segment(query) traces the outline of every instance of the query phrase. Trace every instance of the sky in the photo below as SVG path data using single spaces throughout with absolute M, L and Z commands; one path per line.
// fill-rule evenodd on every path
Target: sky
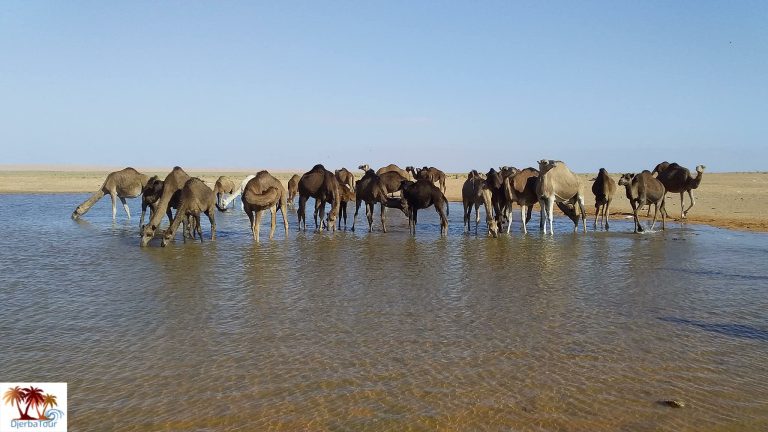
M 158 1 L 1 1 L 0 5 L 0 164 L 39 164 L 252 169 L 305 168 L 321 162 L 328 168 L 386 165 L 436 166 L 447 172 L 485 171 L 493 165 L 532 166 L 541 158 L 564 160 L 574 171 L 630 172 L 648 168 L 665 159 L 690 167 L 703 163 L 710 172 L 768 170 L 768 1 L 463 1 L 310 1 L 306 2 Z

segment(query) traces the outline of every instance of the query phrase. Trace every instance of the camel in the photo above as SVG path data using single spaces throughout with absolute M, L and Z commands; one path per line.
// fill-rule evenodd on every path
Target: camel
M 643 206 L 653 204 L 655 208 L 651 231 L 654 227 L 659 209 L 661 209 L 662 223 L 662 229 L 665 230 L 665 200 L 666 190 L 662 182 L 652 176 L 652 172 L 644 171 L 639 174 L 627 173 L 622 175 L 618 183 L 621 186 L 625 186 L 626 191 L 626 195 L 630 202 L 633 211 L 634 221 L 634 233 L 645 231 L 639 222 L 638 213 L 639 209 Z
M 406 171 L 412 174 L 414 180 L 424 179 L 438 184 L 440 189 L 443 194 L 446 190 L 446 176 L 444 172 L 434 167 L 413 168 L 415 167 L 411 166 L 406 167 Z
M 536 190 L 539 201 L 543 222 L 543 230 L 546 235 L 546 222 L 549 221 L 550 233 L 554 235 L 553 226 L 553 209 L 556 202 L 564 204 L 559 206 L 574 222 L 574 232 L 578 230 L 578 216 L 574 218 L 567 206 L 569 204 L 574 206 L 574 214 L 576 203 L 579 207 L 584 231 L 586 233 L 586 218 L 584 206 L 583 185 L 580 179 L 562 161 L 543 160 L 539 162 L 539 179 Z
M 220 203 L 217 203 L 217 207 L 218 207 L 220 211 L 226 211 L 230 203 L 234 202 L 235 199 L 239 196 L 241 196 L 248 182 L 256 176 L 254 175 L 249 175 L 242 180 L 239 187 L 235 189 L 233 193 L 226 197 L 222 199 Z M 243 204 L 241 201 L 241 210 L 245 210 Z
M 284 226 L 285 236 L 288 237 L 288 225 L 286 212 L 287 204 L 287 193 L 281 182 L 267 171 L 263 169 L 251 178 L 243 189 L 241 196 L 244 210 L 248 216 L 254 239 L 259 243 L 259 229 L 263 211 L 269 209 L 271 213 L 271 225 L 269 237 L 272 240 L 276 228 L 277 218 L 277 210 L 281 210 Z M 273 188 L 276 192 L 271 191 Z
M 657 178 L 664 186 L 667 192 L 676 193 L 680 193 L 681 211 L 681 219 L 685 219 L 689 210 L 695 205 L 695 199 L 691 190 L 697 189 L 700 185 L 705 167 L 703 164 L 696 167 L 697 177 L 692 177 L 689 170 L 675 163 L 671 163 L 666 169 L 658 173 Z M 690 204 L 687 209 L 684 206 L 684 194 L 687 192 L 690 198 Z
M 291 208 L 294 204 L 294 200 L 298 192 L 298 184 L 300 177 L 298 174 L 294 174 L 288 181 L 288 204 Z
M 326 203 L 331 202 L 331 209 L 328 215 L 327 229 L 331 230 L 335 230 L 335 222 L 338 215 L 340 202 L 339 197 L 339 185 L 334 174 L 325 169 L 323 165 L 317 164 L 300 178 L 298 185 L 299 199 L 299 208 L 297 212 L 300 231 L 303 228 L 306 232 L 306 219 L 305 215 L 306 201 L 311 197 L 315 198 L 315 208 L 314 217 L 316 230 L 322 230 L 325 225 L 324 216 Z M 320 224 L 318 224 L 318 212 L 320 217 Z
M 347 226 L 347 206 L 348 202 L 352 201 L 356 201 L 356 194 L 354 189 L 350 188 L 348 184 L 339 184 L 339 199 L 340 203 L 339 206 L 338 229 L 341 229 L 342 218 L 343 218 L 345 231 Z M 338 182 L 338 176 L 337 179 Z
M 409 217 L 409 229 L 414 236 L 416 232 L 417 216 L 418 210 L 427 208 L 433 204 L 441 220 L 441 235 L 447 235 L 448 227 L 449 204 L 444 194 L 431 182 L 424 179 L 420 179 L 415 182 L 411 181 L 404 181 L 402 187 L 402 197 L 401 202 Z
M 125 198 L 137 198 L 140 194 L 150 177 L 139 172 L 133 168 L 127 167 L 125 169 L 108 174 L 100 189 L 95 192 L 85 201 L 76 208 L 71 215 L 72 219 L 77 219 L 89 211 L 92 206 L 101 199 L 104 195 L 109 194 L 111 198 L 112 206 L 112 216 L 113 222 L 116 218 L 116 197 L 120 200 L 129 220 L 130 218 L 130 211 Z
M 373 170 L 368 169 L 360 180 L 357 181 L 355 191 L 355 212 L 353 218 L 352 232 L 355 231 L 356 220 L 361 203 L 365 201 L 366 211 L 366 215 L 369 227 L 369 232 L 372 232 L 374 207 L 377 202 L 381 205 L 380 214 L 382 227 L 382 231 L 386 233 L 386 219 L 385 215 L 388 201 L 386 188 L 380 177 Z M 399 174 L 393 173 L 399 177 Z
M 142 230 L 142 234 L 140 244 L 143 247 L 147 246 L 154 235 L 161 222 L 163 215 L 165 215 L 175 194 L 180 206 L 180 192 L 190 177 L 182 168 L 176 166 L 166 177 L 163 184 L 163 190 L 160 198 L 157 202 L 155 211 L 150 218 L 149 222 Z M 177 216 L 180 214 L 177 210 Z
M 345 185 L 343 184 L 349 185 L 350 189 L 354 191 L 355 185 L 355 178 L 353 173 L 343 167 L 340 169 L 335 171 L 335 175 L 339 183 L 340 184 Z
M 510 232 L 513 219 L 511 209 L 513 203 L 517 203 L 521 208 L 521 219 L 523 232 L 527 234 L 527 224 L 531 218 L 532 208 L 538 201 L 538 196 L 536 191 L 539 175 L 539 171 L 531 167 L 529 167 L 509 176 L 504 179 L 504 191 L 508 204 L 510 212 L 510 216 L 507 228 L 507 233 Z
M 605 230 L 609 230 L 610 205 L 616 190 L 616 182 L 612 179 L 604 168 L 600 168 L 596 178 L 593 178 L 592 191 L 595 196 L 595 215 L 594 228 L 597 228 L 598 214 L 601 218 L 601 226 L 605 226 Z
M 211 240 L 215 240 L 216 234 L 215 214 L 216 206 L 216 196 L 211 188 L 198 178 L 191 178 L 184 184 L 179 197 L 179 208 L 172 223 L 166 230 L 160 246 L 165 247 L 173 239 L 180 223 L 188 217 L 191 221 L 191 229 L 193 234 L 198 231 L 201 243 L 203 240 L 202 230 L 200 224 L 200 213 L 205 213 L 208 217 L 211 227 Z
M 504 191 L 504 184 L 502 175 L 492 167 L 486 175 L 485 186 L 491 193 L 494 218 L 496 219 L 498 228 L 503 230 L 503 225 L 507 217 L 509 203 L 507 201 Z
M 394 164 L 390 164 L 380 168 L 375 173 L 380 176 L 384 173 L 389 172 L 395 172 L 407 180 L 411 180 L 410 176 L 408 172 L 400 168 Z M 357 167 L 365 172 L 367 172 L 370 168 L 368 164 L 364 164 Z
M 470 223 L 473 205 L 475 210 L 475 233 L 477 234 L 480 219 L 479 212 L 480 205 L 484 205 L 486 214 L 486 220 L 488 228 L 488 234 L 494 237 L 498 236 L 498 225 L 493 217 L 491 192 L 485 185 L 484 179 L 481 178 L 477 171 L 473 170 L 469 174 L 462 188 L 462 199 L 464 210 L 464 228 L 466 233 L 471 230 Z
M 236 193 L 237 189 L 235 184 L 233 180 L 226 176 L 220 176 L 216 182 L 213 190 L 216 196 L 217 206 L 220 205 L 222 198 L 223 194 L 231 195 Z
M 377 174 L 387 194 L 393 194 L 396 192 L 401 190 L 403 181 L 407 181 L 407 178 L 396 172 L 392 171 L 379 174 Z
M 144 219 L 147 207 L 151 208 L 149 218 L 151 219 L 155 211 L 156 211 L 157 203 L 161 196 L 164 182 L 156 175 L 150 178 L 142 190 L 142 210 L 140 220 L 140 230 L 144 229 Z M 169 207 L 167 212 L 170 223 L 172 220 L 172 214 Z
M 513 176 L 519 172 L 520 170 L 514 167 L 504 166 L 503 166 L 499 168 L 499 172 L 502 177 L 502 179 L 505 179 Z

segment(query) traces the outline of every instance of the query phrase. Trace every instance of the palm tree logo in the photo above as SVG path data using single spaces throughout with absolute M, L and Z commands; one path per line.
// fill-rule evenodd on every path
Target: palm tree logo
M 15 420 L 50 420 L 46 415 L 46 408 L 57 406 L 57 399 L 55 395 L 44 393 L 43 389 L 31 386 L 23 388 L 16 386 L 8 389 L 3 396 L 3 401 L 12 407 L 15 405 L 19 413 L 19 417 Z M 31 407 L 35 410 L 36 418 L 28 414 Z M 22 413 L 22 403 L 26 406 Z

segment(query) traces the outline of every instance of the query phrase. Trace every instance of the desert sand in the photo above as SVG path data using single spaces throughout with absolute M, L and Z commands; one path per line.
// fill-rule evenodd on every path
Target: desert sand
M 768 232 L 768 199 L 768 173 L 705 173 L 701 185 L 694 193 L 697 205 L 688 213 L 688 223 L 702 223 L 725 228 L 754 231 Z M 92 193 L 100 187 L 107 173 L 115 168 L 94 169 L 82 167 L 72 170 L 49 167 L 45 169 L 16 169 L 4 166 L 0 171 L 0 193 L 28 194 L 43 193 Z M 219 175 L 229 175 L 238 182 L 252 172 L 232 171 L 188 170 L 190 175 L 200 177 L 212 187 Z M 451 201 L 461 201 L 461 188 L 467 174 L 448 174 L 446 196 Z M 632 213 L 623 188 L 619 186 L 612 207 L 612 218 L 623 218 Z M 594 220 L 594 197 L 591 193 L 589 179 L 593 178 L 595 174 L 581 174 L 584 181 L 588 220 Z M 680 205 L 679 194 L 667 194 L 667 208 L 670 215 L 676 218 L 680 217 Z M 271 173 L 286 184 L 292 174 L 301 172 L 280 170 Z M 168 171 L 138 169 L 149 175 L 159 175 L 162 179 Z M 612 173 L 613 180 L 618 180 L 619 174 Z M 357 178 L 363 173 L 354 171 Z M 73 209 L 80 202 L 72 202 Z M 686 194 L 686 206 L 689 201 Z

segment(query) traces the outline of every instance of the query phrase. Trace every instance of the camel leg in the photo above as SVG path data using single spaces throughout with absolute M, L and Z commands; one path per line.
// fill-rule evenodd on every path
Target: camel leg
M 306 217 L 305 213 L 306 209 L 306 203 L 309 197 L 300 196 L 299 201 L 299 206 L 297 211 L 297 215 L 299 226 L 299 230 L 303 230 L 306 231 Z
M 412 216 L 409 221 L 412 234 L 415 235 L 416 233 L 417 213 L 417 209 L 413 208 L 411 214 L 412 212 Z
M 382 204 L 380 204 L 381 221 L 382 225 L 382 229 L 385 234 L 387 232 L 386 225 L 386 213 L 387 207 Z
M 665 200 L 665 196 L 663 196 L 662 199 L 661 203 L 661 207 L 662 211 L 661 210 L 662 222 L 662 230 L 665 230 L 665 221 L 666 213 Z
M 528 210 L 525 205 L 521 205 L 521 216 L 523 232 L 527 235 L 527 228 L 526 211 Z
M 477 235 L 478 226 L 480 221 L 480 217 L 479 213 L 480 207 L 479 203 L 476 202 L 474 205 L 475 211 L 475 223 L 476 221 L 475 228 L 475 229 Z
M 261 221 L 263 214 L 263 210 L 257 210 L 255 216 L 256 239 L 257 243 L 260 241 L 260 231 Z
M 112 218 L 114 222 L 116 219 L 116 195 L 114 192 L 110 192 L 110 194 L 112 205 Z M 682 193 L 681 196 L 682 198 Z
M 466 202 L 462 204 L 464 205 L 463 216 L 464 232 L 468 232 L 470 228 L 469 222 L 471 210 L 471 206 L 467 206 Z
M 687 217 L 687 213 L 694 207 L 695 203 L 695 199 L 692 193 L 692 190 L 688 190 L 688 192 L 690 200 L 690 204 L 688 208 L 683 212 L 684 217 Z M 682 202 L 682 192 L 681 194 L 681 204 Z
M 680 196 L 681 214 L 681 219 L 685 219 L 686 217 L 686 213 L 684 205 L 684 192 L 680 192 Z
M 654 215 L 652 220 L 652 224 L 650 230 L 653 231 L 655 227 L 655 224 L 656 222 L 659 209 L 659 205 L 658 203 L 654 203 Z
M 253 237 L 255 241 L 257 239 L 256 232 L 255 219 L 252 211 L 249 209 L 246 213 L 249 219 L 250 229 L 251 227 Z
M 584 202 L 584 198 L 580 195 L 578 197 L 578 202 L 583 228 L 583 232 L 585 233 L 587 232 L 586 221 L 586 214 Z
M 546 225 L 545 227 L 546 215 L 545 202 L 543 199 L 539 199 L 540 211 L 540 231 L 544 231 L 545 234 L 546 232 Z
M 140 230 L 143 229 L 144 225 L 143 223 L 147 207 L 147 205 L 143 203 L 142 204 L 142 210 L 140 220 Z M 151 220 L 151 216 L 150 214 L 150 218 Z
M 193 216 L 195 225 L 194 229 L 197 233 L 202 244 L 203 240 L 203 235 L 201 225 L 201 218 L 199 213 L 194 215 Z
M 355 212 L 353 216 L 353 221 L 352 230 L 354 233 L 355 229 L 356 220 L 359 210 L 362 200 L 358 199 L 356 199 L 355 206 Z
M 598 217 L 601 213 L 602 207 L 600 204 L 596 203 L 595 204 L 595 217 L 593 227 L 595 229 L 597 229 L 597 225 Z M 601 227 L 602 225 L 602 219 L 601 221 Z
M 216 238 L 216 232 L 215 213 L 216 209 L 210 209 L 204 213 L 208 216 L 209 222 L 211 226 L 210 228 L 211 230 L 211 240 L 215 240 Z M 202 228 L 200 232 L 201 236 L 201 240 L 202 238 Z
M 609 230 L 609 226 L 610 208 L 611 201 L 610 200 L 606 203 L 604 211 L 605 229 L 605 230 Z
M 631 206 L 633 211 L 634 227 L 634 233 L 641 232 L 644 230 L 640 224 L 639 219 L 637 214 L 639 210 L 642 207 L 638 204 L 635 204 L 635 201 L 630 201 Z
M 320 223 L 318 230 L 321 231 L 325 228 L 326 228 L 330 231 L 331 228 L 326 225 L 328 225 L 325 219 L 325 203 L 321 201 L 319 204 L 319 208 L 316 211 L 316 216 L 319 215 Z
M 270 207 L 271 215 L 271 222 L 269 239 L 272 240 L 276 229 L 277 205 L 276 204 Z
M 374 205 L 375 204 L 366 202 L 365 207 L 366 205 L 366 219 L 368 223 L 369 227 L 369 232 L 372 232 L 373 215 L 374 209 Z
M 447 219 L 447 218 L 443 209 L 442 206 L 435 205 L 435 208 L 440 218 L 441 222 L 440 221 L 441 229 L 441 236 L 446 235 L 447 235 L 448 224 Z
M 126 213 L 129 220 L 131 217 L 130 210 L 125 198 L 123 197 L 118 197 L 121 202 Z

